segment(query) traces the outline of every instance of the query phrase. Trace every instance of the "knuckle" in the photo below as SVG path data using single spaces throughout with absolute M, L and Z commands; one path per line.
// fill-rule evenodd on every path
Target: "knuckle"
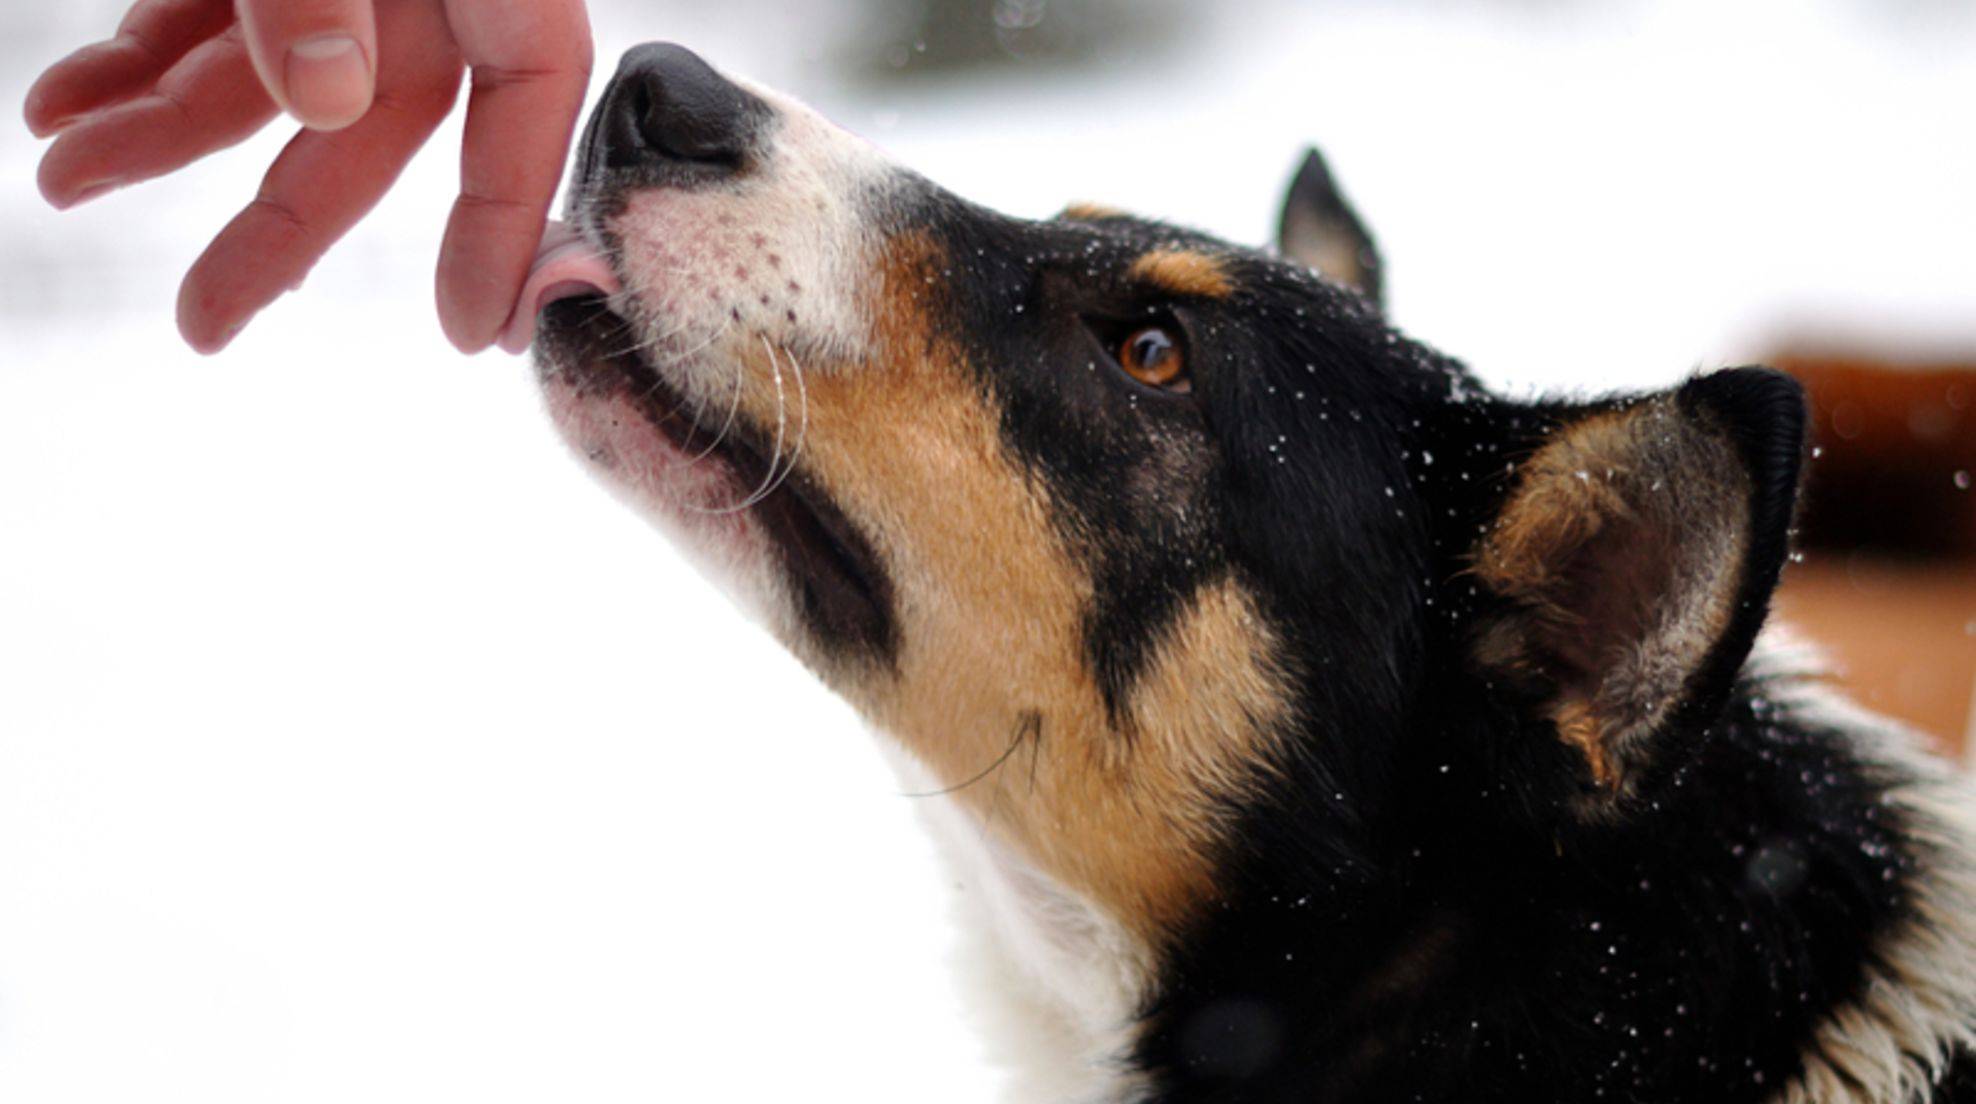
M 473 70 L 473 83 L 477 90 L 495 90 L 532 85 L 556 78 L 563 74 L 557 69 L 539 67 L 481 65 Z
M 314 229 L 307 219 L 292 205 L 276 196 L 264 192 L 249 203 L 249 210 L 265 221 L 270 221 L 283 233 L 293 237 L 308 238 Z
M 122 43 L 125 49 L 139 53 L 150 65 L 162 67 L 170 61 L 169 56 L 162 46 L 145 30 L 134 27 L 125 27 L 118 32 L 117 40 Z
M 517 198 L 492 194 L 481 190 L 468 190 L 462 192 L 459 198 L 459 204 L 464 211 L 484 212 L 498 216 L 508 216 L 518 213 L 534 216 L 535 204 Z
M 174 124 L 183 127 L 190 127 L 197 123 L 197 113 L 186 89 L 173 85 L 161 85 L 153 93 L 152 104 L 158 109 L 171 116 Z
M 475 66 L 472 71 L 473 87 L 478 91 L 490 91 L 517 87 L 546 86 L 552 89 L 566 87 L 580 88 L 587 84 L 592 63 L 588 57 L 578 58 L 573 57 L 540 64 L 515 64 L 509 65 L 483 64 Z

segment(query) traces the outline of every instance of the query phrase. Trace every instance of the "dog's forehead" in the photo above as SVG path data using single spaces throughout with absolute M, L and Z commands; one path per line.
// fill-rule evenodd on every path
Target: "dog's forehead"
M 994 289 L 963 286 L 963 282 L 1007 275 L 1058 272 L 1072 276 L 1089 291 L 1135 290 L 1147 295 L 1199 299 L 1229 298 L 1263 270 L 1276 267 L 1300 271 L 1263 252 L 1230 242 L 1193 228 L 1087 203 L 1072 204 L 1054 216 L 1038 220 L 1017 219 L 959 201 L 931 185 L 920 203 L 908 203 L 904 224 L 946 245 L 938 280 L 950 290 L 981 291 Z
M 1197 230 L 1157 220 L 1115 212 L 1094 213 L 1086 209 L 1072 208 L 1045 223 L 1061 239 L 1077 260 L 1100 259 L 1132 269 L 1128 274 L 1159 285 L 1158 273 L 1144 266 L 1142 259 L 1150 256 L 1177 255 L 1195 259 L 1202 268 L 1218 267 L 1244 258 L 1248 251 Z M 1182 281 L 1170 290 L 1179 295 L 1199 291 Z M 1221 288 L 1215 298 L 1226 294 L 1232 288 Z
M 1357 294 L 1327 280 L 1308 266 L 1268 250 L 1229 241 L 1194 228 L 1090 203 L 1074 203 L 1045 223 L 1060 238 L 1060 250 L 1085 263 L 1090 276 L 1118 275 L 1144 290 L 1202 302 L 1224 301 L 1231 307 L 1267 311 L 1275 304 L 1287 307 L 1308 323 L 1321 323 L 1326 317 L 1360 314 Z

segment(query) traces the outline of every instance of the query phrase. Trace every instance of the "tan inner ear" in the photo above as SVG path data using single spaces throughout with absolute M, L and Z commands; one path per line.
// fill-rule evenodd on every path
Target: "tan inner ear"
M 1512 601 L 1515 611 L 1481 628 L 1474 654 L 1483 667 L 1550 689 L 1549 711 L 1561 740 L 1584 753 L 1595 782 L 1608 791 L 1625 791 L 1637 766 L 1635 747 L 1684 697 L 1689 679 L 1730 625 L 1750 541 L 1751 480 L 1733 445 L 1715 425 L 1681 411 L 1673 399 L 1664 397 L 1569 424 L 1525 463 L 1502 512 L 1475 552 L 1472 571 L 1495 592 Z

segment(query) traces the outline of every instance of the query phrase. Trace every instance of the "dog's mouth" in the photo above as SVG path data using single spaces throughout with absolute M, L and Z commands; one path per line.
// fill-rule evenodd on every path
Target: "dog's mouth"
M 690 480 L 693 488 L 725 488 L 706 492 L 709 501 L 685 503 L 675 510 L 705 519 L 745 518 L 759 525 L 788 580 L 796 612 L 814 635 L 834 652 L 858 651 L 883 660 L 893 647 L 890 581 L 867 538 L 803 466 L 786 433 L 765 432 L 731 410 L 704 411 L 664 377 L 628 319 L 612 307 L 626 290 L 603 254 L 574 231 L 553 223 L 518 305 L 503 334 L 503 347 L 523 350 L 534 344 L 545 381 L 555 379 L 579 393 L 631 405 L 675 466 L 712 468 L 724 478 Z
M 522 354 L 533 344 L 540 315 L 550 304 L 573 299 L 593 298 L 606 300 L 622 292 L 622 284 L 605 256 L 585 235 L 569 224 L 552 218 L 548 223 L 527 280 L 497 341 L 510 354 Z

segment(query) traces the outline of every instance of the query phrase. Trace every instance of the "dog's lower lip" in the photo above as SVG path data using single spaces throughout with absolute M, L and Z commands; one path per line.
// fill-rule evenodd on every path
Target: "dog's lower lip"
M 890 645 L 890 581 L 866 538 L 826 493 L 814 485 L 806 471 L 779 467 L 794 460 L 784 454 L 774 464 L 758 433 L 742 419 L 724 420 L 717 434 L 701 425 L 686 402 L 627 337 L 630 327 L 603 296 L 593 294 L 550 302 L 542 311 L 541 371 L 547 376 L 562 375 L 579 390 L 617 389 L 634 403 L 644 419 L 673 449 L 695 457 L 695 462 L 720 464 L 731 476 L 736 496 L 752 496 L 758 487 L 773 486 L 737 516 L 753 518 L 796 581 L 811 615 L 829 630 L 866 643 L 882 654 Z M 718 514 L 724 504 L 704 504 Z

